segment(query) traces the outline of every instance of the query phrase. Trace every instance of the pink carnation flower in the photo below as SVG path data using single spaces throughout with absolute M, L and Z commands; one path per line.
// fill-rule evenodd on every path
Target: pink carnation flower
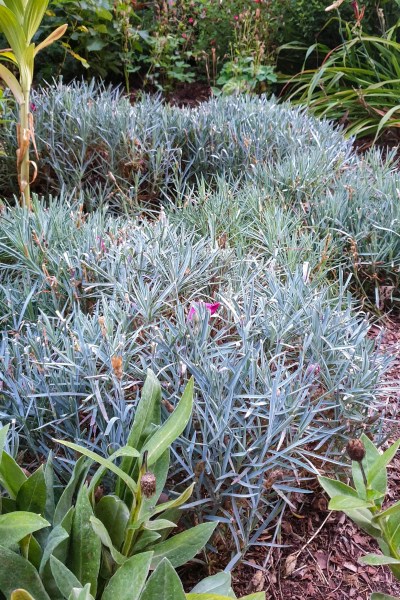
M 192 304 L 189 310 L 188 317 L 187 316 L 188 321 L 192 321 L 197 311 L 197 307 L 200 305 L 204 305 L 211 315 L 215 314 L 217 312 L 221 305 L 222 304 L 218 302 L 212 303 L 205 303 L 201 301 Z

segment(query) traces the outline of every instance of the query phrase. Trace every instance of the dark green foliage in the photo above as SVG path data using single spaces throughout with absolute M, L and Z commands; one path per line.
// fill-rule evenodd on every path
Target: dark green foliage
M 307 56 L 312 55 L 312 50 L 319 54 L 323 64 L 316 69 L 305 69 L 289 81 L 290 88 L 289 98 L 309 107 L 315 115 L 338 120 L 345 119 L 347 126 L 347 134 L 359 137 L 373 135 L 375 139 L 387 129 L 397 129 L 400 124 L 400 106 L 399 102 L 400 82 L 400 45 L 397 41 L 399 22 L 381 37 L 368 35 L 359 28 L 346 24 L 346 41 L 332 51 L 326 46 L 317 45 L 307 50 Z

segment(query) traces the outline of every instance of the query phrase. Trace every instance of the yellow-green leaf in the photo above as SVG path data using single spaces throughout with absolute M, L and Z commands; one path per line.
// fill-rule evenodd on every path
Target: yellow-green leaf
M 36 46 L 35 51 L 35 55 L 40 51 L 45 48 L 49 46 L 62 37 L 66 31 L 69 25 L 65 24 L 60 26 L 56 29 L 47 37 L 40 43 Z
M 18 590 L 13 591 L 11 595 L 11 600 L 34 600 L 34 599 L 26 590 L 20 589 L 16 589 Z
M 33 37 L 36 33 L 43 19 L 45 13 L 48 6 L 49 0 L 28 0 L 24 13 L 24 22 L 23 26 L 26 37 L 27 42 L 29 45 Z
M 7 86 L 11 91 L 17 103 L 20 105 L 24 102 L 24 97 L 22 89 L 18 81 L 15 77 L 7 68 L 0 64 L 0 77 L 3 79 Z
M 15 14 L 8 8 L 0 5 L 0 29 L 4 34 L 17 59 L 18 63 L 20 63 L 23 57 L 26 46 L 26 39 L 24 31 Z

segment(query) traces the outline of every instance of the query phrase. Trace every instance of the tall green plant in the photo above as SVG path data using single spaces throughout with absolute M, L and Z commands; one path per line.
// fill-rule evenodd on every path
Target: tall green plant
M 385 32 L 381 37 L 365 34 L 360 27 L 346 23 L 344 29 L 347 38 L 345 42 L 332 50 L 320 44 L 316 44 L 307 49 L 306 60 L 315 53 L 324 58 L 321 65 L 315 69 L 304 68 L 298 75 L 289 79 L 290 88 L 287 97 L 293 102 L 307 105 L 316 116 L 345 121 L 348 136 L 358 136 L 374 135 L 375 139 L 386 129 L 398 129 L 400 125 L 400 44 L 397 39 L 400 22 Z M 288 44 L 285 48 L 293 47 L 297 44 Z
M 76 462 L 71 478 L 57 500 L 51 454 L 46 463 L 28 477 L 8 453 L 4 451 L 8 427 L 0 429 L 0 483 L 6 494 L 0 497 L 0 596 L 13 600 L 140 600 L 211 600 L 228 600 L 234 597 L 229 574 L 223 573 L 202 581 L 190 594 L 185 594 L 175 569 L 194 557 L 203 547 L 215 529 L 216 523 L 204 523 L 167 539 L 169 533 L 175 527 L 180 515 L 179 507 L 190 497 L 193 485 L 175 499 L 162 503 L 160 497 L 168 474 L 170 445 L 183 431 L 191 416 L 193 397 L 193 380 L 189 381 L 180 401 L 166 422 L 161 425 L 161 388 L 153 372 L 149 370 L 127 445 L 106 458 L 73 443 L 60 442 L 83 455 Z M 107 473 L 116 476 L 114 493 L 104 494 L 100 485 Z M 263 592 L 247 596 L 247 600 L 265 600 Z
M 341 510 L 348 516 L 360 527 L 377 540 L 383 554 L 369 554 L 361 558 L 362 563 L 373 566 L 388 565 L 397 579 L 400 579 L 400 501 L 382 508 L 386 498 L 388 481 L 387 467 L 400 447 L 400 440 L 391 445 L 382 455 L 368 437 L 363 434 L 360 440 L 351 440 L 346 448 L 352 461 L 352 476 L 355 487 L 324 477 L 318 477 L 321 485 L 331 498 L 329 505 L 330 510 Z M 374 593 L 370 600 L 400 600 L 380 593 Z
M 20 109 L 20 120 L 17 129 L 18 148 L 17 153 L 17 165 L 19 185 L 21 196 L 21 203 L 31 208 L 30 185 L 30 164 L 34 167 L 34 179 L 37 172 L 37 166 L 30 158 L 29 154 L 31 141 L 34 143 L 34 133 L 32 113 L 30 111 L 30 95 L 34 71 L 34 60 L 37 53 L 57 40 L 65 33 L 68 25 L 62 25 L 52 32 L 47 38 L 37 45 L 32 41 L 39 28 L 50 0 L 0 0 L 0 31 L 5 35 L 10 48 L 1 52 L 2 57 L 9 61 L 19 69 L 19 82 L 10 69 L 0 63 L 0 76 L 11 90 Z

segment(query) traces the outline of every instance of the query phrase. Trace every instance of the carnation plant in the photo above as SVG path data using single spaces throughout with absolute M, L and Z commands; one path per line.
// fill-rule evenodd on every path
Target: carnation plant
M 36 177 L 37 167 L 30 159 L 29 153 L 31 141 L 34 145 L 34 131 L 31 107 L 30 96 L 34 70 L 34 60 L 37 53 L 57 40 L 65 33 L 68 25 L 62 25 L 52 32 L 47 38 L 37 45 L 32 41 L 40 26 L 50 0 L 0 0 L 0 30 L 5 36 L 10 47 L 0 53 L 2 58 L 12 63 L 19 71 L 19 82 L 10 69 L 0 63 L 0 76 L 12 92 L 19 107 L 20 120 L 17 129 L 17 139 L 18 143 L 17 156 L 17 166 L 19 186 L 21 195 L 21 203 L 31 207 L 30 188 L 31 177 L 30 172 L 30 165 L 34 166 L 33 181 Z

